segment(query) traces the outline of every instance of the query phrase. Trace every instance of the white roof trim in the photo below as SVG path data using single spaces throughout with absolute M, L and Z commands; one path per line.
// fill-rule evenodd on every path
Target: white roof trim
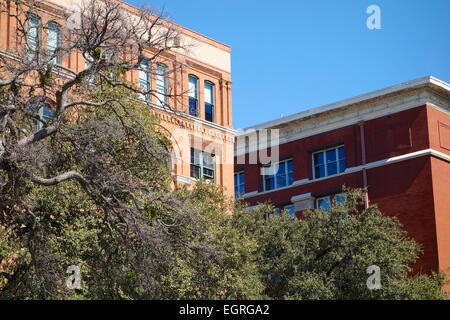
M 257 130 L 277 127 L 277 126 L 304 118 L 314 116 L 326 112 L 338 109 L 358 103 L 380 97 L 390 94 L 410 89 L 414 89 L 429 85 L 433 85 L 442 89 L 450 93 L 450 85 L 444 81 L 431 76 L 425 77 L 410 81 L 404 83 L 368 93 L 334 103 L 315 108 L 294 114 L 290 116 L 267 122 L 251 127 L 244 129 L 244 136 L 246 130 Z

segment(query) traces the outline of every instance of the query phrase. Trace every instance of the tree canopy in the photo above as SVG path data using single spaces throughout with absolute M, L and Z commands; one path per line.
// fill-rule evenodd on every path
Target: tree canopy
M 168 134 L 160 125 L 149 106 L 138 98 L 144 92 L 122 79 L 122 73 L 140 68 L 139 61 L 145 47 L 158 48 L 153 59 L 158 60 L 158 55 L 176 48 L 176 31 L 169 29 L 164 21 L 155 15 L 144 15 L 133 23 L 119 9 L 116 1 L 90 1 L 81 12 L 79 25 L 70 31 L 72 42 L 49 54 L 37 48 L 32 52 L 36 59 L 9 60 L 1 58 L 0 71 L 0 299 L 355 299 L 438 299 L 447 297 L 441 288 L 445 280 L 441 274 L 411 276 L 410 265 L 416 261 L 421 248 L 402 229 L 397 220 L 383 216 L 376 207 L 361 209 L 361 191 L 349 191 L 347 204 L 332 207 L 330 212 L 318 210 L 307 212 L 301 220 L 291 218 L 285 213 L 274 217 L 272 207 L 266 204 L 251 210 L 225 197 L 222 188 L 202 181 L 191 188 L 171 189 L 171 146 Z M 91 64 L 85 69 L 66 78 L 57 77 L 58 68 L 53 62 L 56 54 L 68 54 L 78 49 Z M 381 288 L 373 291 L 367 287 L 367 267 L 377 265 L 381 271 Z M 71 265 L 79 268 L 82 286 L 75 288 L 67 285 Z M 46 120 L 39 116 L 39 109 L 49 101 L 54 102 L 54 115 Z M 166 31 L 163 35 L 150 32 L 155 29 Z M 115 54 L 117 49 L 126 51 L 126 55 Z

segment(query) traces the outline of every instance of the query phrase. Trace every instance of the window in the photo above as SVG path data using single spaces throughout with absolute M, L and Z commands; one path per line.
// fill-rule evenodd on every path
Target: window
M 39 47 L 40 31 L 40 25 L 41 21 L 39 17 L 34 15 L 30 15 L 28 18 L 27 23 L 27 30 L 26 34 L 27 42 L 26 40 L 27 48 L 27 56 L 30 60 L 31 59 L 35 58 L 36 53 Z
M 193 75 L 189 75 L 189 114 L 193 116 L 198 117 L 199 116 L 198 107 L 198 79 L 197 77 Z
M 206 80 L 205 85 L 205 120 L 210 122 L 214 122 L 214 115 L 215 117 L 214 110 L 214 88 L 215 88 L 214 84 Z
M 332 204 L 335 205 L 341 205 L 346 203 L 347 199 L 347 194 L 343 193 L 342 193 L 332 196 L 328 196 L 316 199 L 316 205 L 317 209 L 321 209 L 326 211 L 330 211 L 331 209 Z
M 318 198 L 316 201 L 316 205 L 317 209 L 320 209 L 326 211 L 330 211 L 331 209 L 331 199 L 328 195 L 327 197 Z
M 60 47 L 61 39 L 60 27 L 57 23 L 51 22 L 48 25 L 48 31 L 47 44 L 49 55 L 53 56 L 58 48 Z M 61 64 L 61 58 L 59 53 L 54 57 L 53 62 L 58 65 Z
M 215 165 L 214 156 L 208 153 L 192 148 L 191 149 L 191 177 L 197 179 L 208 180 L 215 181 Z
M 342 193 L 340 194 L 336 194 L 334 198 L 334 201 L 336 205 L 342 205 L 346 203 L 347 201 L 347 195 L 346 193 Z
M 42 107 L 39 108 L 38 114 L 39 120 L 36 121 L 36 128 L 38 131 L 45 127 L 48 121 L 52 119 L 54 116 L 54 114 L 49 104 L 43 104 Z
M 167 87 L 167 66 L 163 64 L 158 63 L 157 66 L 157 79 L 156 83 L 157 99 L 157 103 L 164 106 L 167 105 L 168 98 L 167 95 L 168 92 Z
M 264 191 L 268 191 L 289 186 L 293 184 L 293 160 L 287 160 L 278 163 L 278 164 L 271 168 L 273 169 L 278 167 L 277 173 L 273 175 L 264 175 Z
M 269 215 L 269 219 L 270 217 L 271 216 L 280 216 L 282 211 L 286 211 L 290 217 L 295 217 L 295 205 L 291 204 L 292 205 L 288 205 L 281 208 L 274 208 L 274 209 L 271 215 Z
M 86 52 L 84 56 L 85 56 L 85 68 L 86 70 L 90 68 L 94 63 L 94 59 L 90 53 Z M 90 72 L 90 74 L 86 76 L 86 81 L 90 83 L 90 84 L 94 84 L 96 81 L 96 76 L 92 73 L 94 72 Z
M 295 205 L 291 204 L 293 205 L 288 205 L 283 208 L 290 216 L 295 217 Z
M 150 101 L 150 96 L 149 94 L 151 82 L 150 84 L 150 66 L 149 59 L 143 57 L 140 63 L 139 78 L 139 87 L 142 92 L 140 95 L 141 99 L 148 102 Z
M 235 193 L 235 197 L 238 198 L 244 195 L 245 193 L 245 173 L 243 172 L 238 172 L 240 173 L 235 173 L 234 177 Z
M 316 179 L 324 177 L 331 176 L 335 175 L 339 173 L 343 173 L 346 169 L 346 157 L 344 145 L 339 147 L 330 149 L 314 153 L 313 156 L 314 178 Z

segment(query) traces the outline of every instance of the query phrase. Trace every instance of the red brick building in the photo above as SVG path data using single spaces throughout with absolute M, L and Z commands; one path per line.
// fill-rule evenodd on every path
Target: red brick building
M 256 134 L 247 130 L 240 134 L 236 145 L 235 172 L 235 194 L 252 206 L 269 201 L 280 209 L 285 209 L 294 214 L 308 208 L 329 206 L 331 201 L 341 201 L 346 198 L 342 191 L 342 186 L 368 189 L 368 203 L 376 203 L 384 214 L 397 217 L 412 237 L 424 246 L 424 254 L 417 269 L 424 271 L 450 269 L 450 85 L 433 77 L 427 77 L 322 107 L 256 126 L 256 131 L 279 129 L 279 154 L 277 163 L 272 162 L 273 171 L 269 174 L 262 170 L 261 157 L 255 155 L 267 148 L 252 138 Z

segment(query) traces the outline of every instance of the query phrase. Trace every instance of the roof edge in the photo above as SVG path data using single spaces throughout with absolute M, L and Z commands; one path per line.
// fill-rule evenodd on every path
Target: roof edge
M 255 130 L 272 128 L 284 124 L 330 111 L 339 109 L 347 106 L 385 96 L 386 95 L 406 90 L 418 88 L 429 85 L 433 85 L 449 92 L 450 95 L 450 84 L 442 80 L 432 76 L 424 77 L 409 81 L 403 83 L 367 93 L 343 100 L 304 111 L 282 118 L 266 122 L 250 127 L 244 129 L 244 131 L 249 130 Z

